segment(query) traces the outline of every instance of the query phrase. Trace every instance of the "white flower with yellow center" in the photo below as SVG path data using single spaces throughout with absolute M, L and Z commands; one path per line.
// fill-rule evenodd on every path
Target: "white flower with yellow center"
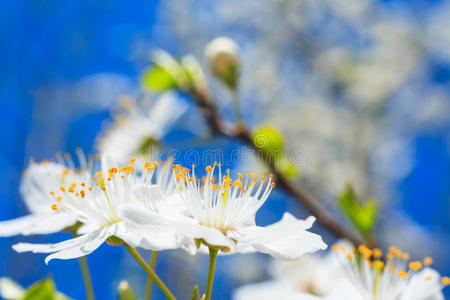
M 98 137 L 98 149 L 101 154 L 106 156 L 119 163 L 126 163 L 130 157 L 137 156 L 143 153 L 149 154 L 173 124 L 185 111 L 187 106 L 182 102 L 172 93 L 165 93 L 157 99 L 150 108 L 142 107 L 138 107 L 133 101 L 124 99 L 124 112 L 116 116 L 116 119 L 112 127 L 107 130 Z
M 57 244 L 30 244 L 20 243 L 12 247 L 18 252 L 29 251 L 44 253 L 53 253 L 46 258 L 46 263 L 53 258 L 68 259 L 86 255 L 97 249 L 106 239 L 111 238 L 117 241 L 114 237 L 118 238 L 134 247 L 141 247 L 153 250 L 159 250 L 175 248 L 179 247 L 180 241 L 174 231 L 162 226 L 154 226 L 149 234 L 144 235 L 131 224 L 124 223 L 121 213 L 121 205 L 130 204 L 139 209 L 147 209 L 157 214 L 161 211 L 168 211 L 172 209 L 172 198 L 176 198 L 174 182 L 168 180 L 169 176 L 165 175 L 170 169 L 170 162 L 161 165 L 157 162 L 145 161 L 142 166 L 137 166 L 135 157 L 130 160 L 130 164 L 119 167 L 111 167 L 104 157 L 102 161 L 102 171 L 97 172 L 91 182 L 74 182 L 65 185 L 61 185 L 57 191 L 53 191 L 55 203 L 51 205 L 52 209 L 58 212 L 66 212 L 73 216 L 83 224 L 79 231 L 80 236 Z M 170 208 L 165 208 L 166 203 Z
M 206 167 L 207 175 L 201 180 L 196 177 L 193 164 L 192 172 L 188 169 L 175 165 L 173 175 L 177 181 L 186 210 L 185 214 L 174 213 L 163 218 L 159 217 L 150 211 L 141 211 L 128 207 L 124 212 L 125 216 L 144 227 L 151 226 L 159 222 L 172 226 L 179 234 L 196 241 L 198 246 L 201 244 L 221 248 L 223 252 L 252 252 L 257 251 L 269 254 L 276 258 L 289 260 L 296 259 L 306 253 L 310 253 L 327 247 L 319 235 L 307 231 L 312 225 L 315 219 L 311 217 L 305 220 L 299 220 L 287 212 L 279 222 L 265 227 L 255 226 L 255 214 L 267 199 L 274 185 L 272 181 L 272 175 L 266 176 L 265 174 L 260 178 L 255 174 L 238 174 L 237 180 L 231 180 L 228 169 L 226 174 L 222 174 L 220 164 Z M 215 169 L 218 169 L 218 178 L 217 183 L 214 174 Z
M 343 264 L 343 267 L 347 274 L 347 280 L 325 299 L 334 300 L 354 299 L 357 300 L 445 300 L 441 290 L 450 283 L 449 277 L 441 277 L 438 272 L 428 267 L 434 261 L 428 257 L 420 261 L 409 261 L 410 257 L 408 253 L 402 251 L 395 247 L 390 247 L 388 252 L 384 258 L 380 249 L 370 249 L 365 246 L 358 247 L 358 250 L 349 250 L 345 247 L 335 245 L 331 248 L 338 254 Z
M 89 172 L 85 163 L 80 170 L 75 170 L 71 161 L 58 163 L 46 161 L 41 163 L 31 163 L 23 175 L 20 190 L 30 214 L 11 220 L 0 222 L 0 236 L 11 236 L 19 234 L 27 235 L 34 234 L 45 234 L 57 232 L 67 227 L 72 225 L 76 222 L 76 218 L 65 212 L 54 213 L 51 208 L 53 197 L 48 193 L 57 187 L 68 182 L 86 180 L 90 178 Z

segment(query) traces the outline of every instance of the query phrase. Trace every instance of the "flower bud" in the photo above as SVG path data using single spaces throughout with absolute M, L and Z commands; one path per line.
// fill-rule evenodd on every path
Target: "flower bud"
M 213 74 L 215 76 L 227 86 L 231 89 L 235 89 L 236 87 L 239 73 L 240 65 L 239 59 L 237 54 L 238 50 L 238 46 L 232 39 L 225 37 L 218 37 L 207 44 L 205 51 L 205 55 L 211 71 Z

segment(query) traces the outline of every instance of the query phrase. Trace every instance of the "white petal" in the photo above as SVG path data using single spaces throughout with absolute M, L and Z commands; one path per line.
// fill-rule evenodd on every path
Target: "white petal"
M 306 253 L 312 253 L 317 251 L 326 249 L 327 246 L 319 235 L 305 231 L 311 227 L 316 218 L 310 217 L 304 221 L 296 218 L 289 213 L 285 213 L 280 221 L 265 227 L 257 227 L 257 226 L 245 228 L 240 231 L 242 235 L 237 242 L 251 245 L 258 251 L 269 254 L 278 259 L 287 260 L 294 260 Z
M 13 249 L 18 252 L 23 252 L 30 251 L 36 253 L 54 253 L 48 256 L 45 260 L 46 263 L 52 259 L 56 258 L 61 259 L 66 259 L 75 258 L 87 255 L 96 249 L 109 237 L 108 228 L 103 228 L 76 238 L 71 239 L 55 244 L 37 244 L 21 243 L 13 245 Z
M 19 285 L 11 279 L 6 277 L 1 277 L 0 280 L 0 296 L 4 298 L 5 299 L 22 299 L 23 295 L 26 291 Z
M 49 261 L 53 259 L 69 259 L 81 257 L 89 254 L 98 248 L 109 236 L 107 233 L 107 230 L 103 229 L 77 238 L 77 243 L 73 243 L 71 247 L 54 253 L 50 255 L 45 258 L 45 262 L 47 265 Z
M 45 234 L 54 233 L 60 231 L 65 228 L 72 225 L 76 222 L 75 218 L 66 213 L 60 212 L 62 213 L 58 213 L 44 214 L 32 214 L 12 220 L 0 222 L 0 236 L 4 237 L 7 236 L 11 236 L 19 234 L 25 235 L 36 234 Z
M 328 295 L 323 299 L 330 300 L 362 300 L 366 300 L 364 296 L 356 289 L 355 285 L 350 282 L 347 280 L 339 280 L 336 288 Z
M 171 217 L 162 215 L 149 210 L 139 210 L 138 208 L 131 205 L 123 205 L 121 211 L 121 213 L 126 223 L 141 226 L 141 230 L 146 230 L 148 234 L 146 234 L 146 240 L 150 243 L 155 243 L 154 238 L 155 237 L 161 238 L 158 235 L 158 230 L 163 234 L 167 234 L 170 239 L 170 234 L 175 234 L 175 238 L 178 243 L 185 238 L 192 238 L 190 239 L 202 238 L 207 242 L 212 245 L 227 247 L 233 250 L 234 246 L 234 243 L 217 229 L 207 227 L 200 225 L 190 218 L 175 212 Z
M 233 300 L 247 300 L 251 299 L 266 300 L 275 300 L 273 299 L 282 300 L 317 300 L 321 299 L 321 298 L 307 294 L 300 293 L 295 290 L 292 285 L 282 281 L 277 281 L 269 281 L 258 283 L 246 285 L 239 288 L 233 293 Z
M 400 300 L 420 300 L 424 299 L 429 300 L 444 300 L 444 296 L 441 290 L 440 278 L 440 274 L 436 271 L 430 268 L 426 268 L 421 271 L 413 275 L 401 297 Z M 428 280 L 426 279 L 428 276 Z

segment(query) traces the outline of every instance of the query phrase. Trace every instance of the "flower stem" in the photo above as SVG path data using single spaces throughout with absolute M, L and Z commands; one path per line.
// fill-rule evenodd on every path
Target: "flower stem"
M 209 247 L 209 252 L 210 256 L 209 265 L 208 277 L 207 282 L 205 294 L 205 300 L 209 300 L 211 299 L 211 295 L 213 283 L 215 268 L 218 251 L 218 249 L 211 247 Z
M 86 294 L 88 300 L 94 300 L 95 298 L 92 283 L 88 266 L 86 257 L 84 256 L 83 256 L 78 258 L 81 269 L 83 280 L 85 286 Z
M 150 278 L 157 284 L 169 300 L 176 300 L 175 296 L 172 293 L 158 276 L 154 271 L 145 261 L 135 248 L 132 247 L 126 243 L 123 244 L 126 248 L 135 259 L 144 269 L 147 273 Z
M 150 275 L 148 275 L 146 286 L 146 298 L 144 299 L 151 300 L 152 286 L 153 281 Z M 154 270 L 155 270 L 157 257 L 158 253 L 157 251 L 152 251 L 150 263 L 150 267 Z

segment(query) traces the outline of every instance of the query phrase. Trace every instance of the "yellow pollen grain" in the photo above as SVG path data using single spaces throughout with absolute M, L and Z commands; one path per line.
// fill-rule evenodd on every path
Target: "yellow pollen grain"
M 334 245 L 331 247 L 332 251 L 336 252 L 339 251 L 339 247 L 336 245 Z
M 382 251 L 378 248 L 374 248 L 373 250 L 373 254 L 375 258 L 379 258 L 382 257 Z
M 56 204 L 52 204 L 51 207 L 51 209 L 55 211 L 58 210 L 58 205 Z
M 233 184 L 234 184 L 234 186 L 238 187 L 238 188 L 242 186 L 243 185 L 241 181 L 239 180 L 235 180 Z
M 144 164 L 144 169 L 148 168 L 150 165 L 150 161 L 146 161 Z M 173 167 L 175 167 L 174 165 Z
M 66 190 L 63 186 L 60 186 L 60 190 L 63 192 L 67 191 Z
M 86 191 L 82 190 L 80 192 L 82 198 L 86 197 L 85 196 L 85 192 Z
M 81 185 L 83 187 L 87 186 L 86 185 L 85 182 L 82 182 Z
M 52 191 L 50 191 L 50 195 L 54 196 L 56 194 Z
M 352 260 L 352 256 L 349 252 L 346 256 L 351 262 Z
M 131 163 L 135 163 L 136 161 L 136 157 L 131 157 L 129 161 Z
M 58 201 L 61 201 L 62 200 L 62 196 L 60 196 L 56 197 L 57 202 Z
M 400 270 L 399 272 L 399 276 L 402 278 L 406 278 L 408 274 L 407 273 L 405 270 Z
M 423 266 L 421 262 L 420 261 L 417 261 L 409 263 L 409 268 L 412 270 L 417 271 L 421 269 L 422 269 Z
M 273 188 L 275 187 L 275 183 L 273 181 L 271 184 L 272 189 Z
M 205 168 L 207 172 L 212 172 L 213 170 L 213 168 L 209 165 Z
M 428 281 L 432 279 L 432 276 L 429 275 L 425 277 L 425 280 Z
M 103 173 L 102 172 L 98 172 L 94 175 L 97 177 L 103 177 Z
M 450 285 L 450 278 L 445 276 L 446 277 L 442 277 L 441 281 L 444 286 Z
M 409 253 L 403 252 L 402 255 L 401 259 L 402 258 L 404 260 L 409 260 L 410 258 L 410 257 Z
M 424 265 L 428 266 L 432 264 L 433 263 L 433 259 L 431 257 L 427 257 L 423 259 L 423 261 Z
M 373 267 L 377 269 L 381 269 L 379 270 L 383 269 L 384 265 L 384 262 L 382 261 L 374 261 L 373 263 Z
M 386 256 L 388 260 L 394 259 L 393 258 L 393 254 L 392 253 L 388 253 Z

